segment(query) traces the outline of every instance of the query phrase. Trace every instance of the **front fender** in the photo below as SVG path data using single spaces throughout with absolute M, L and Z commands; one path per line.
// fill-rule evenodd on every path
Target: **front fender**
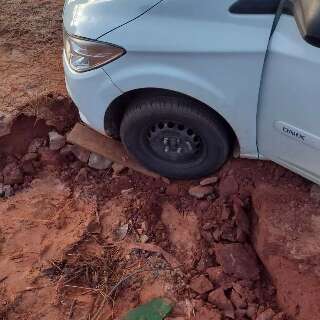
M 109 65 L 103 67 L 105 71 L 110 77 L 117 87 L 123 92 L 127 92 L 139 89 L 148 88 L 153 88 L 164 89 L 178 92 L 191 97 L 209 106 L 224 118 L 233 129 L 241 146 L 241 153 L 247 155 L 254 153 L 256 144 L 255 143 L 254 134 L 250 134 L 248 128 L 244 128 L 238 113 L 240 109 L 234 108 L 237 104 L 237 95 L 232 95 L 232 91 L 227 91 L 215 84 L 222 84 L 218 81 L 212 82 L 204 77 L 201 77 L 199 72 L 192 72 L 192 69 L 179 67 L 179 62 L 168 65 L 154 62 L 158 58 L 150 59 L 150 63 L 145 59 L 131 57 L 129 52 L 127 55 Z M 255 113 L 251 115 L 255 118 Z M 255 130 L 253 126 L 251 130 Z

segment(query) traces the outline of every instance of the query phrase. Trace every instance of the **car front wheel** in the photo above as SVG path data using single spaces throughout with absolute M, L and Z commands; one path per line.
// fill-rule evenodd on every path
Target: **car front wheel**
M 179 179 L 188 179 L 197 178 L 211 174 L 221 167 L 227 159 L 230 152 L 230 139 L 226 127 L 218 117 L 204 109 L 202 105 L 190 99 L 182 97 L 160 95 L 152 97 L 137 99 L 127 110 L 122 121 L 120 131 L 122 141 L 129 153 L 147 168 L 165 177 Z

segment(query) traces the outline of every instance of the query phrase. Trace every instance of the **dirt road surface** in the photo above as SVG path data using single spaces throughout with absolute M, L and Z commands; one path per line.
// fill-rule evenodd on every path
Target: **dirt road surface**
M 320 284 L 320 230 L 319 188 L 290 172 L 272 163 L 243 160 L 231 160 L 212 178 L 206 181 L 174 182 L 142 175 L 128 168 L 99 159 L 100 170 L 88 166 L 89 152 L 65 142 L 65 135 L 78 120 L 77 110 L 66 94 L 61 63 L 62 43 L 61 17 L 63 1 L 35 1 L 9 0 L 2 4 L 0 10 L 0 187 L 0 320 L 37 319 L 120 319 L 129 310 L 156 297 L 167 297 L 175 305 L 170 319 L 220 320 L 225 319 L 279 320 L 289 319 L 316 320 L 319 314 Z

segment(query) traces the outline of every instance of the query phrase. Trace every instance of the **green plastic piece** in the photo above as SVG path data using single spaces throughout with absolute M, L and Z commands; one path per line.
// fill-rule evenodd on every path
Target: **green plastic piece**
M 162 320 L 167 316 L 169 315 L 172 309 L 172 304 L 165 299 L 161 298 L 157 298 L 157 299 L 152 300 L 146 304 L 141 305 L 138 307 L 128 312 L 124 318 L 121 320 Z

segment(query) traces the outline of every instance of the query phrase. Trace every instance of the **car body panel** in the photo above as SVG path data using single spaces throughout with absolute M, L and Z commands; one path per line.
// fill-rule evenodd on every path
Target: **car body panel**
M 80 36 L 85 38 L 96 39 L 102 35 L 109 32 L 114 29 L 142 15 L 151 8 L 157 4 L 160 0 L 94 0 L 66 0 L 64 8 L 64 27 L 67 33 L 74 35 Z
M 63 55 L 64 68 L 67 91 L 74 102 L 79 109 L 81 114 L 81 119 L 94 129 L 104 134 L 104 121 L 103 121 L 106 108 L 113 100 L 121 94 L 121 92 L 112 82 L 108 76 L 103 70 L 102 68 L 96 69 L 83 73 L 78 73 L 71 69 L 66 59 L 65 55 Z
M 236 15 L 229 13 L 228 9 L 234 1 L 230 0 L 218 1 L 204 0 L 201 6 L 194 0 L 171 0 L 162 2 L 138 19 L 99 38 L 100 41 L 110 42 L 125 48 L 127 52 L 123 57 L 103 67 L 118 87 L 125 92 L 136 89 L 153 87 L 173 90 L 193 97 L 206 104 L 222 115 L 234 130 L 238 138 L 242 156 L 257 157 L 256 132 L 256 116 L 261 75 L 274 15 Z
M 258 117 L 258 141 L 259 151 L 266 157 L 298 173 L 315 182 L 320 184 L 320 128 L 319 124 L 320 114 L 319 102 L 320 98 L 319 82 L 320 68 L 320 49 L 309 44 L 302 38 L 297 25 L 293 17 L 283 15 L 271 39 L 269 51 L 264 71 Z

